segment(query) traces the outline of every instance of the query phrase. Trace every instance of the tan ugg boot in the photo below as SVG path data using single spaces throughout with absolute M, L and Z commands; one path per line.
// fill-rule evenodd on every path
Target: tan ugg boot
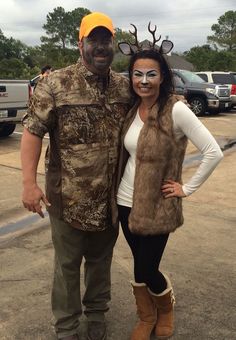
M 155 326 L 157 319 L 157 311 L 150 294 L 145 284 L 140 284 L 132 282 L 133 292 L 136 301 L 137 309 L 137 313 L 139 317 L 139 321 L 136 325 L 131 335 L 131 340 L 150 340 L 150 336 Z
M 157 309 L 157 321 L 155 329 L 155 335 L 159 338 L 167 338 L 173 335 L 174 331 L 174 306 L 175 300 L 170 280 L 167 276 L 163 274 L 165 277 L 167 283 L 167 287 L 163 292 L 159 294 L 155 294 L 149 290 L 155 305 Z

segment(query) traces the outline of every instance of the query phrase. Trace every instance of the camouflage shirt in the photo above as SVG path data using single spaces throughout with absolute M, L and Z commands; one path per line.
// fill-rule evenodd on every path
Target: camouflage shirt
M 48 132 L 50 137 L 50 145 L 46 154 L 46 194 L 51 206 L 48 212 L 82 230 L 95 231 L 103 230 L 111 225 L 111 189 L 117 162 L 121 130 L 125 116 L 129 108 L 129 102 L 128 79 L 110 70 L 108 79 L 104 79 L 108 84 L 103 84 L 101 79 L 87 70 L 80 60 L 78 63 L 54 72 L 48 77 L 39 82 L 29 105 L 28 111 L 23 120 L 24 126 L 32 133 L 42 138 Z

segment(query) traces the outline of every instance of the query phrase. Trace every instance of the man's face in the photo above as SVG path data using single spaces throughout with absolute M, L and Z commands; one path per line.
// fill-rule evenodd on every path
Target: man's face
M 47 69 L 43 74 L 43 77 L 47 77 L 51 72 L 51 69 Z
M 114 54 L 113 45 L 113 38 L 110 32 L 105 28 L 101 27 L 97 27 L 90 33 L 88 37 L 82 39 L 82 40 L 79 44 L 80 51 L 85 65 L 91 72 L 100 75 L 105 75 L 108 71 L 113 59 Z

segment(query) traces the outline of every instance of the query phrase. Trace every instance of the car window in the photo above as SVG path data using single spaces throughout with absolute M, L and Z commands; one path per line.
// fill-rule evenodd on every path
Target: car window
M 206 74 L 197 74 L 198 76 L 202 78 L 205 82 L 208 82 L 208 79 Z
M 187 81 L 192 82 L 201 83 L 205 83 L 205 81 L 203 79 L 193 72 L 186 70 L 183 70 L 179 71 Z
M 173 77 L 174 85 L 177 87 L 185 87 L 185 86 L 182 80 L 178 75 L 174 74 Z
M 236 73 L 231 73 L 232 77 L 233 75 L 233 80 L 234 80 L 233 84 L 236 84 Z
M 221 84 L 233 84 L 234 82 L 234 77 L 230 74 L 220 74 L 214 73 L 213 75 L 212 73 L 212 78 L 214 83 Z

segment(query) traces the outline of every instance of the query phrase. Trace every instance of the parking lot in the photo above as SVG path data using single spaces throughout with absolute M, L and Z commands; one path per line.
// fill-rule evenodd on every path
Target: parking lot
M 236 300 L 236 249 L 235 245 L 236 233 L 236 184 L 235 180 L 236 168 L 236 110 L 229 113 L 200 117 L 202 121 L 215 137 L 224 151 L 224 158 L 210 178 L 199 191 L 184 200 L 184 208 L 185 222 L 183 227 L 171 235 L 161 268 L 171 276 L 176 296 L 176 330 L 172 340 L 234 340 L 236 332 L 236 316 L 235 312 Z M 55 339 L 52 325 L 53 321 L 50 309 L 50 290 L 52 278 L 53 255 L 48 218 L 42 219 L 25 211 L 21 204 L 21 170 L 19 150 L 22 128 L 20 124 L 13 135 L 5 139 L 0 139 L 0 184 L 1 188 L 0 199 L 0 299 L 1 303 L 0 316 L 0 339 L 33 340 L 37 339 L 42 340 Z M 135 305 L 129 282 L 132 278 L 132 257 L 121 232 L 115 248 L 112 272 L 112 299 L 107 317 L 108 321 L 108 340 L 127 340 L 135 321 Z M 194 146 L 190 143 L 188 147 L 184 172 L 184 179 L 188 179 L 196 169 L 199 160 Z M 39 184 L 44 185 L 44 169 L 42 156 L 39 167 L 38 178 Z M 45 138 L 43 144 L 43 155 L 49 140 Z M 82 317 L 81 329 L 84 335 L 85 321 Z

